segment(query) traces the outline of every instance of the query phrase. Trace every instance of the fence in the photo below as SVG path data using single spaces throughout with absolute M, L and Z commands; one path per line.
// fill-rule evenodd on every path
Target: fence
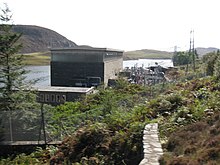
M 7 142 L 28 141 L 36 141 L 40 142 L 44 141 L 46 143 L 50 141 L 52 141 L 49 134 L 45 130 L 46 125 L 44 125 L 47 121 L 49 119 L 44 119 L 43 106 L 41 110 L 24 110 L 4 111 L 0 111 L 0 142 Z
M 21 141 L 25 144 L 32 144 L 55 143 L 62 140 L 62 138 L 73 133 L 77 128 L 81 126 L 86 125 L 87 122 L 95 120 L 96 121 L 102 120 L 103 111 L 102 108 L 94 109 L 76 114 L 72 115 L 65 115 L 56 119 L 52 119 L 54 115 L 54 111 L 48 110 L 47 108 L 43 109 L 43 103 L 41 108 L 37 110 L 26 110 L 4 111 L 0 111 L 0 144 L 12 144 L 11 142 L 18 144 L 22 144 Z

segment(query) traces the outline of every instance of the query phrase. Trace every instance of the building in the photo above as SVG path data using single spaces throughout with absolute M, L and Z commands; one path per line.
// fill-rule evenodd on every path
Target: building
M 102 83 L 107 86 L 109 79 L 115 79 L 120 71 L 123 69 L 123 51 L 105 48 L 80 47 L 74 47 L 72 48 L 57 48 L 51 49 L 51 85 L 54 86 L 85 87 L 96 86 Z
M 91 94 L 95 92 L 94 87 L 86 88 L 85 86 L 84 88 L 78 87 L 63 87 L 47 86 L 49 87 L 39 88 L 37 90 L 37 102 L 47 104 L 54 105 L 54 106 L 62 104 L 66 102 L 76 101 L 85 97 L 89 94 Z

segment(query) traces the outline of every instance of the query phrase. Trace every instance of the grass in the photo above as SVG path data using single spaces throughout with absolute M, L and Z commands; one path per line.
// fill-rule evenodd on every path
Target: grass
M 50 52 L 38 52 L 34 53 L 24 54 L 25 59 L 25 63 L 28 65 L 49 65 L 50 63 Z

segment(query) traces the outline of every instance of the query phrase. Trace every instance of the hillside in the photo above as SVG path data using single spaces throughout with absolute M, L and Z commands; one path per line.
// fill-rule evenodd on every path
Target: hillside
M 220 161 L 220 120 L 219 105 L 220 83 L 216 78 L 206 77 L 183 82 L 179 82 L 175 84 L 163 84 L 166 86 L 141 86 L 134 84 L 129 84 L 121 81 L 115 88 L 107 88 L 87 97 L 86 99 L 78 102 L 70 102 L 52 109 L 45 111 L 45 116 L 48 120 L 47 133 L 50 133 L 50 138 L 56 137 L 61 134 L 64 138 L 61 144 L 57 148 L 48 146 L 46 150 L 38 150 L 29 155 L 22 154 L 11 160 L 9 158 L 0 160 L 0 164 L 15 164 L 19 161 L 20 165 L 24 162 L 27 164 L 49 164 L 53 165 L 58 164 L 80 164 L 84 161 L 84 164 L 119 164 L 138 165 L 143 155 L 143 131 L 146 124 L 158 122 L 164 155 L 160 160 L 160 165 L 218 165 Z M 62 119 L 62 129 L 59 125 Z M 0 147 L 0 151 L 4 150 Z
M 168 59 L 172 58 L 173 53 L 171 52 L 162 51 L 156 50 L 147 49 L 144 49 L 140 50 L 130 51 L 124 52 L 124 60 L 140 59 L 149 58 L 147 59 L 158 58 L 163 58 Z
M 27 25 L 15 25 L 14 27 L 13 25 L 13 30 L 18 33 L 22 33 L 22 38 L 21 36 L 20 41 L 23 45 L 23 49 L 22 47 L 21 53 L 26 53 L 43 52 L 50 51 L 48 50 L 52 47 L 72 47 L 77 46 L 75 43 L 69 40 L 65 37 L 54 31 L 49 29 L 37 26 Z
M 168 59 L 172 58 L 173 54 L 173 52 L 162 51 L 149 49 L 140 49 L 142 50 L 137 50 L 124 52 L 124 60 L 141 59 L 145 58 L 149 59 L 162 58 Z M 211 52 L 215 52 L 219 49 L 218 48 L 210 47 L 206 48 L 202 47 L 197 47 L 196 49 L 199 56 L 200 57 L 201 57 L 206 54 Z
M 58 33 L 52 30 L 42 27 L 30 25 L 14 25 L 13 28 L 14 31 L 23 35 L 20 39 L 20 43 L 22 43 L 23 47 L 20 53 L 27 54 L 29 55 L 27 60 L 28 65 L 33 63 L 33 65 L 38 64 L 36 65 L 48 64 L 50 60 L 50 54 L 49 49 L 53 47 L 73 47 L 78 46 L 77 44 Z M 162 51 L 149 49 L 140 49 L 142 50 L 137 50 L 124 52 L 124 60 L 141 59 L 156 59 L 160 58 L 168 59 L 172 58 L 173 54 L 173 52 Z M 209 47 L 210 48 L 197 47 L 196 50 L 200 57 L 210 52 L 217 51 L 217 48 Z M 91 47 L 86 45 L 82 45 L 82 47 Z M 41 60 L 42 58 L 43 62 L 41 64 Z M 31 60 L 30 63 L 28 60 Z M 43 57 L 42 55 L 43 52 Z
M 201 57 L 206 54 L 211 52 L 215 52 L 219 49 L 218 48 L 210 47 L 206 48 L 202 47 L 197 47 L 196 50 L 199 56 L 200 57 Z

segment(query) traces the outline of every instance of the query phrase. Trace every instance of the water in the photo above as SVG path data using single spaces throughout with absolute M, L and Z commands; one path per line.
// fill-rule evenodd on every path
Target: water
M 128 67 L 130 68 L 136 65 L 138 67 L 142 67 L 146 68 L 145 67 L 153 66 L 157 65 L 154 63 L 158 63 L 158 65 L 159 65 L 166 68 L 169 67 L 173 67 L 173 63 L 171 59 L 140 59 L 136 60 L 133 60 L 123 61 L 123 68 Z
M 27 74 L 27 80 L 36 79 L 40 78 L 43 79 L 34 85 L 37 87 L 46 86 L 50 86 L 50 66 L 29 66 L 28 65 L 27 70 L 30 70 L 30 73 Z M 173 63 L 171 59 L 141 59 L 137 60 L 133 60 L 123 61 L 123 68 L 128 67 L 130 68 L 134 66 L 135 65 L 138 67 L 145 67 L 154 66 L 156 62 L 163 67 L 173 67 Z
M 27 76 L 27 80 L 40 79 L 34 86 L 38 87 L 43 86 L 50 86 L 50 66 L 29 66 L 25 68 L 31 72 L 26 75 Z

